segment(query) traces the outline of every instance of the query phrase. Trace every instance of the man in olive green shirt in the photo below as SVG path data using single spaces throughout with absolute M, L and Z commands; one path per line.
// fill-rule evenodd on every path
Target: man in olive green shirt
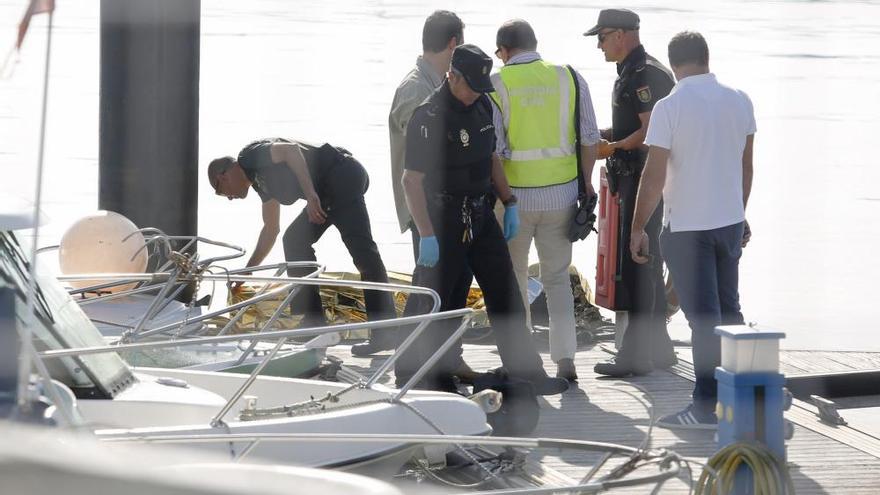
M 464 24 L 455 13 L 443 10 L 436 10 L 425 20 L 422 37 L 423 54 L 417 58 L 416 65 L 401 82 L 396 90 L 389 115 L 389 130 L 392 174 L 392 183 L 395 205 L 400 229 L 402 233 L 409 229 L 413 238 L 414 259 L 418 258 L 419 237 L 417 229 L 413 228 L 411 215 L 407 206 L 401 181 L 405 163 L 406 131 L 408 123 L 415 109 L 443 83 L 444 76 L 450 65 L 453 49 L 464 42 L 463 35 Z M 370 341 L 352 346 L 352 353 L 357 356 L 364 356 L 395 347 L 397 342 L 391 330 L 373 331 Z M 462 281 L 463 290 L 467 291 L 471 283 L 471 276 Z

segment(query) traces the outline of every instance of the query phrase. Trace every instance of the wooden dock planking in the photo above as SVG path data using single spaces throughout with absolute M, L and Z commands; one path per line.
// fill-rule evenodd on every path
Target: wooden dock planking
M 575 363 L 580 377 L 579 386 L 560 395 L 540 398 L 542 414 L 534 436 L 570 438 L 638 446 L 648 428 L 648 412 L 637 400 L 623 391 L 638 393 L 625 383 L 636 384 L 646 389 L 653 398 L 657 416 L 676 411 L 689 403 L 693 377 L 689 347 L 676 348 L 682 362 L 674 368 L 675 373 L 660 370 L 647 376 L 623 380 L 605 379 L 593 374 L 592 366 L 610 355 L 601 346 L 580 349 Z M 787 442 L 789 464 L 798 494 L 876 494 L 880 485 L 880 450 L 876 451 L 873 444 L 860 450 L 843 442 L 857 444 L 861 439 L 858 432 L 846 431 L 821 424 L 804 408 L 787 415 L 796 422 L 794 438 Z M 780 358 L 782 371 L 793 374 L 873 368 L 880 368 L 880 353 L 804 351 L 783 350 Z M 714 453 L 716 447 L 712 432 L 699 431 L 689 432 L 653 428 L 652 447 L 671 449 L 690 459 L 703 462 Z M 544 450 L 531 452 L 530 459 L 544 467 L 578 481 L 601 458 L 601 454 Z M 481 370 L 500 366 L 500 359 L 493 345 L 464 345 L 464 358 L 474 369 Z M 388 353 L 369 358 L 355 358 L 350 355 L 348 345 L 328 349 L 328 354 L 341 358 L 346 366 L 367 376 L 383 362 Z M 683 480 L 671 480 L 658 493 L 685 494 L 689 490 Z M 650 493 L 645 487 L 614 490 L 614 493 Z M 549 374 L 556 372 L 546 352 L 541 353 Z M 694 464 L 695 480 L 700 468 Z M 600 475 L 614 466 L 602 468 Z M 383 383 L 393 383 L 389 376 Z M 798 425 L 808 424 L 810 429 Z

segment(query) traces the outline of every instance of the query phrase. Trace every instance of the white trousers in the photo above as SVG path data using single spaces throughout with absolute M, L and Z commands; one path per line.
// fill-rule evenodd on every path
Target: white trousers
M 517 236 L 508 243 L 510 254 L 517 280 L 527 312 L 529 326 L 531 321 L 527 296 L 527 286 L 529 253 L 533 239 L 537 249 L 540 269 L 540 279 L 544 287 L 550 323 L 550 342 L 551 358 L 555 363 L 562 359 L 573 359 L 576 351 L 576 342 L 573 295 L 570 283 L 569 272 L 572 256 L 572 245 L 567 236 L 569 225 L 576 210 L 575 206 L 561 210 L 539 211 L 520 211 L 520 227 Z

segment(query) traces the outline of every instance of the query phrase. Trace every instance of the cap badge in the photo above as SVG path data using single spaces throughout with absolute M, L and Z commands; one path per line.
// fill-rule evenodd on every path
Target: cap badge
M 464 147 L 470 146 L 469 145 L 469 135 L 467 131 L 467 130 L 462 128 L 460 131 L 460 139 L 463 146 Z

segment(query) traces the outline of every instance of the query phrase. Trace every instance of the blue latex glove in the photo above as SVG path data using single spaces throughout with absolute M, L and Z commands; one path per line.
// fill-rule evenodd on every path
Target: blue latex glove
M 503 231 L 505 240 L 509 242 L 512 239 L 517 235 L 519 228 L 520 222 L 517 205 L 513 205 L 505 207 L 505 211 L 503 219 Z
M 419 242 L 419 256 L 417 262 L 418 265 L 428 267 L 432 267 L 436 265 L 439 259 L 439 245 L 435 236 L 431 236 L 427 237 L 422 237 Z

